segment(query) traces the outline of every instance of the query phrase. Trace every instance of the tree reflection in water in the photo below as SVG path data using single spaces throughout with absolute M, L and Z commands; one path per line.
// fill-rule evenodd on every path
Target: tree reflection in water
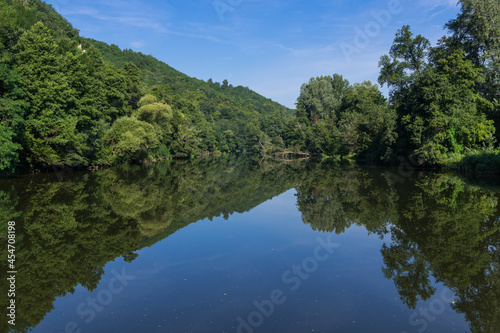
M 419 300 L 427 300 L 436 293 L 431 280 L 440 281 L 457 295 L 453 310 L 465 314 L 473 332 L 495 332 L 500 325 L 499 222 L 499 188 L 482 185 L 452 174 L 423 172 L 393 187 L 387 169 L 332 165 L 301 161 L 289 163 L 258 162 L 241 159 L 220 159 L 195 162 L 171 162 L 150 167 L 129 166 L 92 173 L 68 173 L 61 182 L 53 175 L 39 175 L 0 181 L 0 217 L 2 221 L 16 220 L 19 227 L 17 260 L 19 267 L 17 286 L 18 314 L 16 332 L 24 332 L 37 325 L 52 308 L 56 298 L 73 292 L 78 284 L 93 291 L 101 280 L 104 265 L 120 256 L 130 262 L 137 257 L 136 251 L 154 244 L 193 222 L 247 211 L 291 188 L 296 188 L 297 204 L 304 222 L 316 230 L 340 234 L 355 224 L 386 240 L 381 250 L 384 262 L 383 272 L 386 278 L 393 280 L 404 304 L 414 309 Z M 0 321 L 0 331 L 7 332 L 6 321 Z M 2 243 L 5 239 L 6 226 L 2 224 Z M 0 269 L 6 271 L 6 261 L 0 261 Z M 7 247 L 1 245 L 2 257 L 6 256 Z M 3 291 L 7 287 L 5 279 L 0 282 Z M 0 306 L 8 307 L 3 297 Z

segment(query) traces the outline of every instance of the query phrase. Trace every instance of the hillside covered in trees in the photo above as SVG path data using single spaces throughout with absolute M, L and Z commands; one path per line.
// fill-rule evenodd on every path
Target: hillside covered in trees
M 297 100 L 297 110 L 290 110 L 244 87 L 191 78 L 153 57 L 83 37 L 49 5 L 39 0 L 0 0 L 0 172 L 36 170 L 58 167 L 80 167 L 142 162 L 168 158 L 187 158 L 210 154 L 248 154 L 262 157 L 298 154 L 378 164 L 393 164 L 403 157 L 423 166 L 500 170 L 498 139 L 500 135 L 500 4 L 494 0 L 460 0 L 460 14 L 445 25 L 449 33 L 434 46 L 423 36 L 413 34 L 409 26 L 403 26 L 397 33 L 389 53 L 381 58 L 379 84 L 388 86 L 390 92 L 387 99 L 377 85 L 369 82 L 351 84 L 339 74 L 316 77 L 303 85 Z
M 280 136 L 274 131 L 291 115 L 292 111 L 244 87 L 234 87 L 226 81 L 219 83 L 191 78 L 150 56 L 81 37 L 77 31 L 49 5 L 41 1 L 0 0 L 0 171 L 33 170 L 54 167 L 81 167 L 91 165 L 112 165 L 124 162 L 134 162 L 173 157 L 183 158 L 210 153 L 255 153 L 264 144 L 270 144 Z

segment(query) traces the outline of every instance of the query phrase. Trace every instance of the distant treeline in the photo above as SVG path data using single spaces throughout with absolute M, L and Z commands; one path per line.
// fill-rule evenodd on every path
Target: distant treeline
M 377 85 L 367 82 L 352 85 L 339 74 L 314 78 L 302 86 L 295 110 L 288 109 L 244 87 L 233 87 L 226 79 L 221 83 L 188 77 L 153 57 L 83 37 L 49 5 L 39 0 L 0 0 L 0 172 L 37 170 L 55 167 L 84 167 L 92 165 L 111 165 L 213 154 L 247 154 L 272 157 L 299 154 L 362 162 L 391 164 L 401 156 L 413 159 L 421 165 L 500 170 L 498 143 L 500 118 L 500 3 L 493 0 L 462 0 L 460 14 L 446 25 L 450 33 L 434 47 L 422 35 L 414 35 L 406 25 L 398 31 L 389 55 L 381 57 L 379 83 L 390 87 L 389 101 L 384 97 Z
M 296 118 L 296 137 L 286 139 L 287 144 L 295 145 L 299 149 L 322 154 L 372 163 L 391 163 L 401 156 L 412 158 L 421 165 L 432 166 L 470 167 L 500 170 L 500 159 L 498 147 L 500 120 L 500 3 L 496 0 L 462 0 L 460 14 L 445 25 L 450 34 L 440 39 L 438 45 L 433 48 L 427 39 L 420 35 L 414 35 L 409 26 L 403 26 L 397 33 L 389 54 L 382 57 L 379 63 L 380 70 L 379 83 L 390 88 L 389 101 L 385 99 L 376 85 L 366 82 L 352 86 L 339 75 L 317 77 L 302 86 Z

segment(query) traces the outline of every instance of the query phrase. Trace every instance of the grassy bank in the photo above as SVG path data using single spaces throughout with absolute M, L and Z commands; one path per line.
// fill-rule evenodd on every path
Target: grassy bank
M 452 155 L 445 161 L 444 165 L 445 167 L 467 173 L 486 174 L 500 174 L 500 148 L 495 150 L 479 151 L 470 151 L 464 155 L 465 154 L 460 154 Z

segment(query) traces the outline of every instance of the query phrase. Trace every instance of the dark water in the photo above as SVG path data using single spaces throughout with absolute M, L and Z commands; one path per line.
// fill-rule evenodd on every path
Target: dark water
M 151 168 L 129 167 L 91 173 L 65 172 L 0 180 L 1 258 L 7 257 L 6 221 L 17 221 L 16 326 L 8 326 L 6 316 L 2 315 L 0 331 L 48 333 L 75 332 L 103 333 L 118 332 L 390 332 L 500 332 L 499 186 L 496 180 L 476 181 L 451 174 L 417 171 L 401 174 L 395 169 L 344 167 L 309 162 L 277 163 L 222 159 L 218 161 L 206 160 L 196 164 L 184 162 L 162 164 Z M 1 308 L 7 309 L 7 279 L 1 278 Z M 1 273 L 8 271 L 6 259 L 0 262 Z

